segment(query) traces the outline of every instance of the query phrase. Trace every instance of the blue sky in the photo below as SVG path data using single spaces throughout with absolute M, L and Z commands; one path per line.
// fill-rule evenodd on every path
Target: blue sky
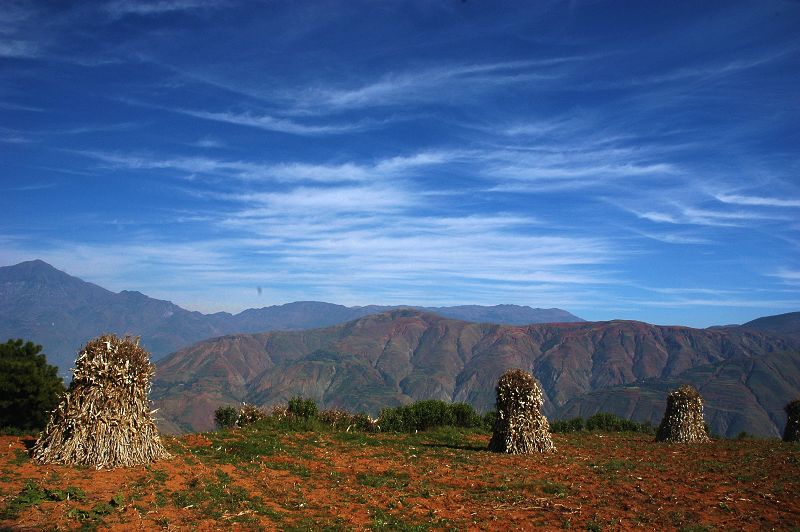
M 705 326 L 800 310 L 800 2 L 433 2 L 242 2 L 207 0 L 112 1 L 92 3 L 3 2 L 0 6 L 0 265 L 36 258 L 112 290 L 132 289 L 200 311 L 235 310 L 301 300 L 321 300 L 344 304 L 513 304 L 564 308 L 586 319 L 637 319 L 654 323 Z

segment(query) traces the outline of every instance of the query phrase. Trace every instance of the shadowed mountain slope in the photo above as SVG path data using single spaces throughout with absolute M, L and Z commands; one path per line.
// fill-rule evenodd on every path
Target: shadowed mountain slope
M 800 340 L 800 312 L 793 312 L 778 315 L 762 317 L 751 321 L 740 326 L 743 328 L 747 328 L 784 336 L 789 336 L 794 338 Z
M 799 343 L 792 340 L 744 329 L 702 330 L 680 327 L 663 327 L 628 321 L 512 326 L 469 323 L 409 309 L 372 315 L 341 325 L 309 331 L 224 336 L 177 351 L 159 363 L 153 394 L 165 420 L 188 431 L 211 429 L 213 409 L 221 404 L 245 401 L 263 405 L 280 404 L 296 394 L 312 398 L 325 407 L 338 407 L 377 413 L 380 408 L 425 399 L 468 402 L 483 412 L 493 407 L 496 379 L 509 368 L 520 368 L 535 374 L 546 393 L 545 414 L 560 417 L 562 408 L 569 403 L 572 412 L 579 398 L 596 391 L 656 379 L 667 382 L 680 379 L 685 372 L 735 360 L 763 362 L 768 355 L 795 352 L 787 357 L 796 362 Z M 786 377 L 783 389 L 770 388 L 780 372 L 764 372 L 762 385 L 750 387 L 757 403 L 764 405 L 770 422 L 745 423 L 747 432 L 773 435 L 783 393 L 798 392 L 795 377 Z M 706 398 L 707 404 L 725 406 L 729 400 L 721 391 Z M 654 404 L 638 417 L 648 419 L 663 413 L 663 407 Z M 721 420 L 712 420 L 713 429 L 726 433 L 733 425 Z M 781 366 L 786 372 L 797 366 L 788 363 Z M 774 391 L 779 392 L 772 401 L 764 398 Z
M 614 412 L 621 416 L 641 422 L 648 421 L 657 426 L 665 409 L 667 393 L 683 384 L 690 384 L 696 387 L 705 400 L 704 416 L 712 431 L 720 435 L 735 436 L 742 431 L 763 436 L 779 437 L 786 422 L 783 406 L 800 392 L 800 354 L 796 352 L 769 353 L 759 357 L 736 357 L 714 364 L 692 368 L 675 377 L 664 379 L 648 379 L 639 383 L 603 389 L 576 397 L 567 402 L 559 411 L 560 418 L 588 417 L 598 412 Z

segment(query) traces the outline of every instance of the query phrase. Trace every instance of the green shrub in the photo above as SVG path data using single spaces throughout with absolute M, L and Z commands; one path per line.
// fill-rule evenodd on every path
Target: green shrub
M 466 428 L 479 428 L 484 426 L 484 420 L 470 405 L 463 403 L 453 404 L 436 400 L 426 400 L 399 407 L 382 409 L 378 422 L 382 431 L 399 432 L 407 432 L 424 431 L 432 428 L 450 426 Z
M 469 428 L 482 426 L 483 422 L 482 418 L 474 409 L 471 405 L 462 402 L 450 405 L 454 419 L 454 426 Z
M 25 431 L 36 431 L 44 428 L 49 419 L 49 414 L 57 405 L 65 389 L 62 379 L 58 375 L 56 367 L 48 364 L 45 355 L 41 353 L 42 347 L 29 341 L 24 343 L 22 339 L 13 340 L 9 339 L 5 344 L 0 344 L 0 427 Z
M 597 431 L 595 430 L 611 432 L 619 431 L 622 423 L 625 420 L 611 413 L 599 412 L 589 417 L 586 421 L 586 429 L 590 431 Z
M 481 427 L 487 431 L 492 431 L 494 427 L 497 418 L 497 414 L 496 409 L 488 412 L 482 416 L 482 423 Z
M 638 423 L 634 421 L 622 418 L 612 413 L 600 412 L 584 420 L 581 416 L 566 420 L 555 420 L 550 423 L 551 432 L 557 433 L 578 432 L 585 430 L 590 431 L 619 432 L 637 432 L 649 434 L 655 433 L 650 422 Z
M 308 419 L 317 417 L 318 413 L 318 407 L 316 403 L 313 399 L 307 399 L 297 396 L 289 400 L 287 409 L 290 414 L 296 417 Z
M 579 432 L 585 430 L 584 418 L 578 417 L 566 420 L 556 420 L 550 423 L 551 432 L 558 433 Z
M 240 412 L 235 408 L 231 406 L 221 406 L 215 410 L 214 417 L 216 425 L 219 429 L 227 429 L 235 426 Z

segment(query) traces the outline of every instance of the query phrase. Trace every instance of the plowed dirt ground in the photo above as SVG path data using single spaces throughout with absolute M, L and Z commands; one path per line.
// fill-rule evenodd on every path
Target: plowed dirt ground
M 680 445 L 655 443 L 647 435 L 582 433 L 554 436 L 557 454 L 519 456 L 498 455 L 484 451 L 490 436 L 446 429 L 412 435 L 369 434 L 331 431 L 298 431 L 272 426 L 164 439 L 174 458 L 145 467 L 100 471 L 94 469 L 34 464 L 27 458 L 31 438 L 0 437 L 0 526 L 16 530 L 76 529 L 153 530 L 157 529 L 406 530 L 502 530 L 559 529 L 798 530 L 800 520 L 800 445 L 770 440 L 719 440 L 704 444 Z

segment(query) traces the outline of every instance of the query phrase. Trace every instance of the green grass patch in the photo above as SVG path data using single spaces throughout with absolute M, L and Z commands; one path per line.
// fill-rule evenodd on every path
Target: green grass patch
M 609 461 L 601 463 L 594 463 L 590 464 L 590 467 L 600 474 L 610 474 L 633 470 L 637 468 L 637 463 L 629 460 L 613 459 Z
M 357 431 L 346 432 L 344 431 L 340 431 L 332 433 L 332 437 L 336 442 L 362 446 L 381 446 L 386 443 L 380 436 L 373 433 L 368 433 Z
M 151 473 L 153 480 L 160 483 L 165 483 L 168 478 L 168 473 L 164 470 L 157 469 L 149 467 L 147 468 Z
M 560 483 L 547 480 L 541 481 L 540 488 L 541 492 L 548 495 L 551 495 L 557 498 L 563 498 L 569 496 L 572 492 L 570 487 Z
M 194 479 L 189 483 L 187 490 L 174 491 L 171 495 L 173 505 L 178 508 L 193 509 L 206 518 L 217 519 L 226 518 L 226 522 L 237 522 L 246 523 L 254 521 L 252 514 L 263 515 L 273 517 L 275 513 L 267 509 L 260 497 L 250 495 L 245 488 L 232 484 L 230 476 L 218 470 L 216 478 Z
M 240 465 L 244 463 L 251 462 L 263 456 L 273 455 L 280 447 L 279 437 L 274 431 L 266 430 L 255 424 L 237 432 L 224 431 L 210 434 L 211 440 L 211 445 L 189 449 L 193 456 L 205 462 Z
M 28 452 L 24 450 L 19 449 L 15 449 L 14 456 L 9 462 L 15 466 L 19 466 L 29 461 L 30 457 Z
M 399 489 L 407 487 L 409 483 L 409 477 L 408 473 L 388 470 L 382 473 L 357 473 L 357 480 L 361 485 L 374 488 L 380 488 L 387 487 L 395 489 Z
M 73 487 L 68 487 L 64 489 L 50 489 L 42 487 L 34 481 L 28 480 L 19 493 L 8 502 L 5 507 L 0 513 L 0 519 L 15 519 L 25 508 L 37 505 L 44 502 L 55 502 L 69 500 L 84 500 L 85 494 L 81 489 Z
M 305 532 L 311 530 L 325 532 L 337 532 L 351 530 L 345 520 L 339 517 L 332 519 L 321 519 L 309 517 L 305 517 L 288 525 L 284 525 L 280 528 L 285 532 Z
M 409 524 L 392 514 L 379 509 L 376 509 L 370 512 L 372 519 L 370 526 L 370 530 L 409 532 L 421 532 L 429 530 L 429 526 L 425 524 Z
M 728 465 L 722 462 L 717 461 L 713 460 L 701 460 L 698 465 L 700 471 L 705 472 L 723 472 L 728 469 Z
M 288 471 L 293 474 L 302 478 L 308 478 L 312 475 L 307 466 L 301 464 L 274 462 L 264 462 L 263 466 L 273 470 L 281 470 Z

